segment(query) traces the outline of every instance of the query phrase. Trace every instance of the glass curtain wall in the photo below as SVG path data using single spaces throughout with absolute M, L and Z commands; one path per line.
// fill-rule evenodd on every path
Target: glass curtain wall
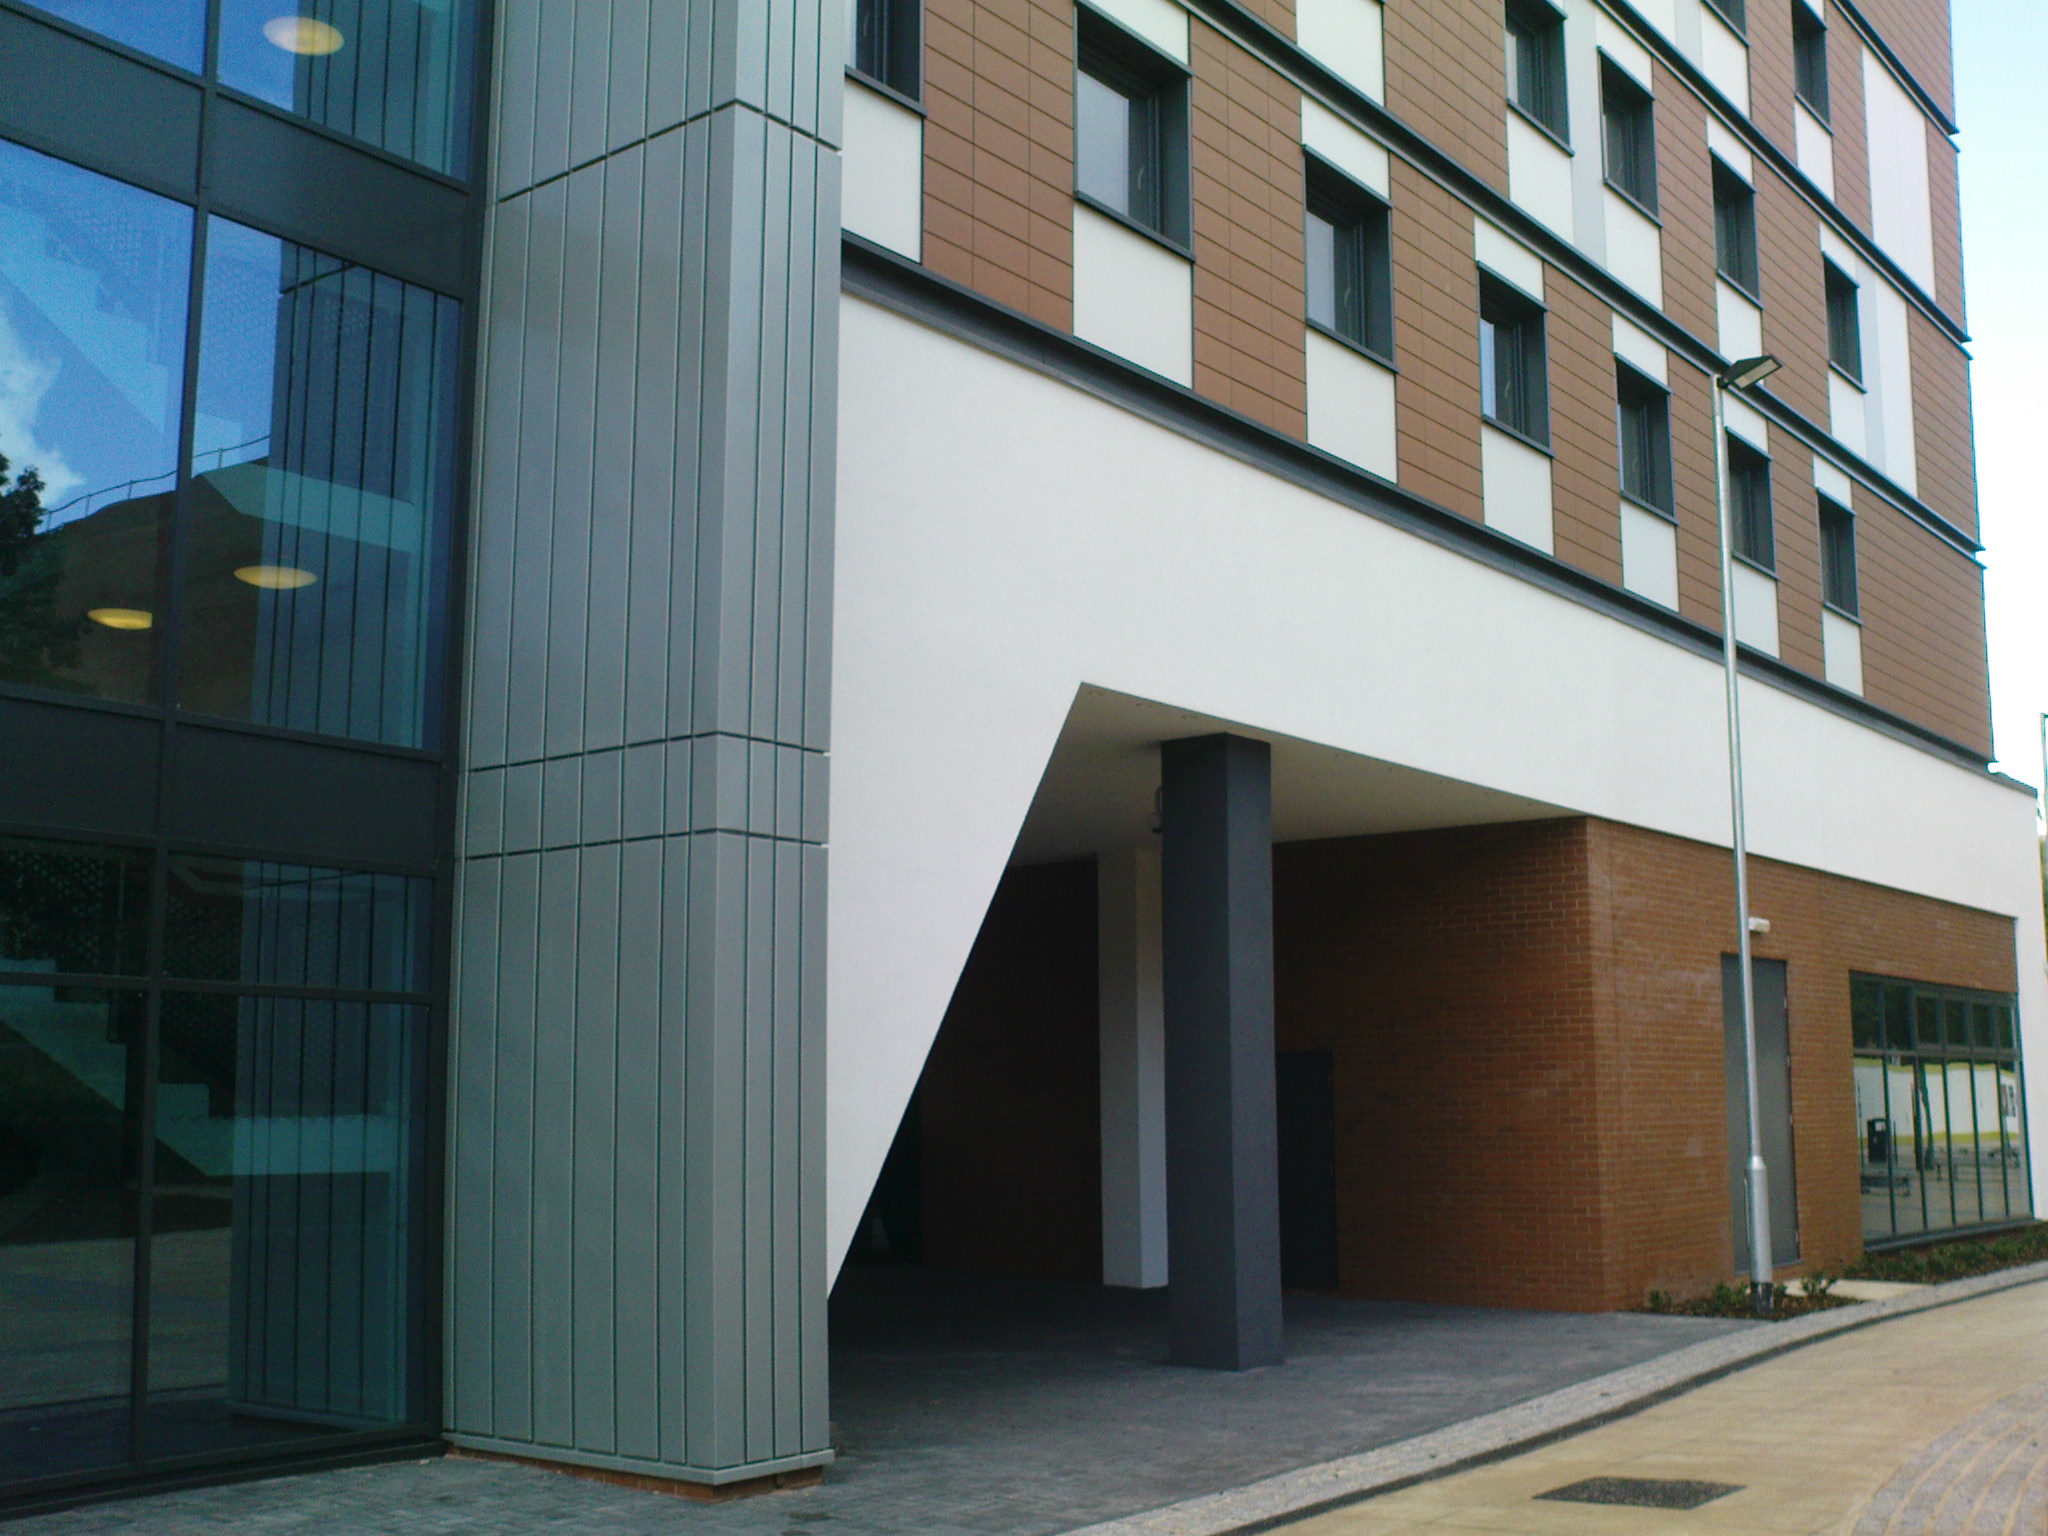
M 2024 1219 L 2031 1215 L 2014 996 L 1940 987 L 1869 976 L 1852 977 L 1852 1018 L 1864 1236 L 1871 1243 Z
M 0 1481 L 33 1480 L 293 1444 L 423 1422 L 418 1226 L 424 1117 L 429 883 L 417 878 L 36 840 L 0 839 L 0 1317 Z
M 465 175 L 478 7 L 476 0 L 218 0 L 218 47 L 213 75 L 222 85 L 402 159 L 451 176 Z M 44 0 L 38 7 L 80 27 L 193 74 L 206 73 L 208 0 Z

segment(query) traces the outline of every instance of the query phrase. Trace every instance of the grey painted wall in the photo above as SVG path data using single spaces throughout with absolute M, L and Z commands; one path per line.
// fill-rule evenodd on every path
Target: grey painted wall
M 487 244 L 451 1089 L 447 1416 L 452 1437 L 480 1448 L 723 1482 L 827 1460 L 823 1179 L 823 967 L 828 656 L 838 288 L 838 131 L 843 23 L 836 0 L 510 0 L 500 8 L 491 223 Z

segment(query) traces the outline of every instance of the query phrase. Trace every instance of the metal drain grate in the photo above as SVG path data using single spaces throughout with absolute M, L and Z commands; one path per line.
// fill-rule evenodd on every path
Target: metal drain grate
M 1583 1480 L 1535 1496 L 1546 1500 L 1665 1509 L 1690 1510 L 1741 1489 L 1741 1485 L 1692 1480 L 1614 1477 L 1598 1477 Z

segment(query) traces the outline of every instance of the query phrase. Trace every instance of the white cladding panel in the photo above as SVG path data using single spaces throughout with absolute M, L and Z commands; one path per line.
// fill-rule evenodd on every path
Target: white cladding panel
M 1380 0 L 1298 0 L 1295 9 L 1296 38 L 1300 47 L 1371 99 L 1384 99 L 1383 18 Z
M 1520 208 L 1566 239 L 1573 237 L 1572 155 L 1518 113 L 1511 110 L 1506 114 L 1509 196 Z
M 1735 562 L 1734 567 L 1735 631 L 1740 643 L 1775 657 L 1780 654 L 1779 629 L 1779 585 L 1775 578 L 1745 563 Z
M 1666 518 L 1631 503 L 1620 504 L 1623 585 L 1631 591 L 1675 610 L 1678 605 L 1676 525 Z
M 1867 397 L 1864 391 L 1842 375 L 1831 370 L 1828 376 L 1831 433 L 1843 445 L 1860 456 L 1869 456 L 1867 426 Z
M 1655 306 L 1662 308 L 1662 267 L 1660 227 L 1619 194 L 1607 188 L 1605 197 L 1607 265 L 1613 275 Z
M 1551 554 L 1554 548 L 1551 458 L 1508 433 L 1482 423 L 1481 430 L 1483 503 L 1486 525 Z
M 1750 110 L 1749 81 L 1749 55 L 1746 43 L 1720 17 L 1710 6 L 1700 9 L 1701 43 L 1698 64 L 1711 83 L 1747 117 Z
M 1869 282 L 1861 290 L 1867 411 L 1868 451 L 1884 471 L 1908 492 L 1917 494 L 1917 464 L 1915 444 L 1908 302 L 1887 282 Z
M 1183 385 L 1192 385 L 1192 265 L 1186 259 L 1117 222 L 1077 202 L 1074 206 L 1074 334 Z
M 1383 199 L 1390 198 L 1390 165 L 1386 149 L 1313 99 L 1302 98 L 1302 145 Z M 1377 7 L 1376 0 L 1360 0 L 1364 3 Z
M 1927 294 L 1935 291 L 1927 148 L 1927 120 L 1905 90 L 1876 56 L 1866 50 L 1863 56 L 1863 76 L 1870 183 L 1871 231 L 1876 241 Z
M 923 117 L 853 79 L 846 80 L 843 106 L 842 187 L 842 222 L 844 229 L 914 260 L 921 260 L 923 140 Z
M 1544 263 L 1533 251 L 1486 219 L 1474 217 L 1474 252 L 1476 263 L 1541 302 L 1544 296 Z
M 1646 376 L 1668 387 L 1668 354 L 1666 348 L 1647 333 L 1617 313 L 1612 318 L 1613 349 L 1617 357 Z
M 847 299 L 842 320 L 828 971 L 829 1269 L 837 1268 L 1077 689 L 1085 684 L 1682 837 L 1726 842 L 1727 813 L 1721 667 L 1709 658 L 1319 496 L 1082 392 L 868 303 Z M 2029 797 L 1752 679 L 1743 688 L 1752 847 L 1762 855 L 2007 914 L 2038 914 L 2039 885 Z M 2039 922 L 2022 923 L 2019 965 L 2033 1103 L 2048 1103 L 2048 1013 Z
M 1307 439 L 1312 445 L 1390 480 L 1398 476 L 1394 373 L 1385 367 L 1313 329 L 1306 333 Z
M 1757 305 L 1724 279 L 1716 279 L 1717 345 L 1722 356 L 1731 361 L 1762 353 L 1761 314 Z
M 1800 170 L 1831 200 L 1835 196 L 1832 147 L 1833 141 L 1831 132 L 1803 105 L 1795 102 L 1795 157 Z
M 1829 609 L 1823 609 L 1822 618 L 1825 680 L 1833 685 L 1859 695 L 1863 692 L 1860 625 L 1856 621 Z
M 1091 8 L 1113 19 L 1182 65 L 1189 63 L 1188 13 L 1174 0 L 1086 0 Z M 852 10 L 852 0 L 847 0 L 847 9 Z

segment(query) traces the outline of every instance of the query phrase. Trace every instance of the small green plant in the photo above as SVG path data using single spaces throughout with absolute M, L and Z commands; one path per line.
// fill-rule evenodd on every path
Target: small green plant
M 1653 1289 L 1648 1292 L 1646 1310 L 1653 1313 L 1668 1314 L 1674 1310 L 1673 1298 L 1667 1291 Z
M 1806 1297 L 1817 1302 L 1826 1303 L 1834 1300 L 1834 1290 L 1839 1277 L 1823 1271 L 1817 1271 L 1805 1278 L 1803 1290 Z

